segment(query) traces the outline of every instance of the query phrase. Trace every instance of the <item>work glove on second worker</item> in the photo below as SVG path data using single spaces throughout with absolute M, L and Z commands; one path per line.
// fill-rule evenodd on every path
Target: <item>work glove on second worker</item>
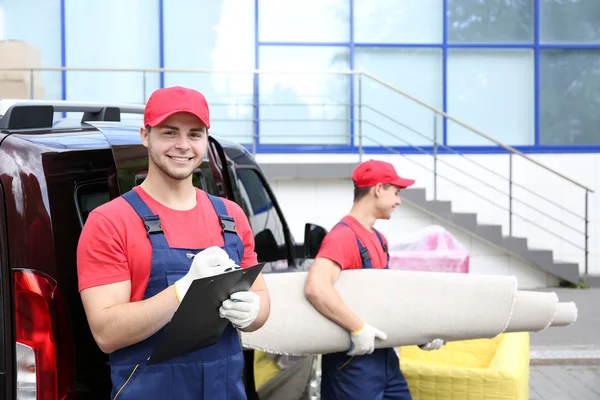
M 235 263 L 223 249 L 216 246 L 212 246 L 194 255 L 190 268 L 186 275 L 176 281 L 174 285 L 177 296 L 180 302 L 182 301 L 189 288 L 194 280 L 216 275 L 220 274 L 231 268 L 236 268 Z
M 219 310 L 220 316 L 229 320 L 236 328 L 241 329 L 245 328 L 254 322 L 258 315 L 260 308 L 260 299 L 259 295 L 251 291 L 234 292 L 228 299 L 223 302 Z
M 371 354 L 375 349 L 375 339 L 379 339 L 383 340 L 387 339 L 387 334 L 376 328 L 366 323 L 364 323 L 362 328 L 350 334 L 351 344 L 351 349 L 346 353 L 350 356 Z
M 428 351 L 435 350 L 437 350 L 444 346 L 446 343 L 444 340 L 437 338 L 418 346 L 420 349 Z

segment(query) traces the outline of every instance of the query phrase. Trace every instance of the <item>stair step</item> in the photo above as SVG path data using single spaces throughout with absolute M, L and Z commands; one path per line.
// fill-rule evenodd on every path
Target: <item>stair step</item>
M 588 287 L 600 287 L 600 275 L 595 275 L 585 274 L 581 276 L 583 280 L 584 280 Z
M 516 237 L 512 236 L 504 236 L 503 241 L 504 247 L 508 249 L 517 254 L 524 255 L 528 250 L 528 240 L 525 238 Z
M 554 263 L 553 258 L 553 252 L 550 250 L 533 249 L 529 249 L 525 256 L 527 260 L 537 263 L 537 264 L 549 266 Z
M 477 218 L 476 214 L 472 213 L 452 213 L 448 215 L 447 219 L 463 227 L 472 231 L 472 232 L 476 232 L 477 228 Z
M 435 200 L 431 201 L 427 201 L 427 207 L 429 210 L 438 214 L 441 216 L 447 216 L 447 215 L 452 213 L 451 206 L 451 202 L 447 201 L 442 201 Z
M 476 229 L 476 233 L 486 239 L 496 244 L 502 245 L 502 229 L 500 225 L 478 225 Z
M 578 283 L 580 278 L 579 267 L 577 263 L 563 262 L 556 262 L 546 266 L 545 270 L 567 281 L 574 283 Z
M 422 205 L 427 202 L 426 197 L 426 190 L 422 188 L 413 188 L 411 189 L 406 189 L 402 190 L 401 195 L 401 197 L 419 204 Z

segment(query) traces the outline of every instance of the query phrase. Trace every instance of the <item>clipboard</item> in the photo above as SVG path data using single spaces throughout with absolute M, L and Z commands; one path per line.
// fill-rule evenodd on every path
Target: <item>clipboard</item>
M 262 262 L 254 266 L 200 279 L 193 280 L 184 298 L 157 344 L 152 354 L 148 360 L 147 365 L 158 363 L 206 347 L 213 345 L 217 342 L 229 323 L 229 320 L 220 317 L 219 312 L 222 302 L 229 298 L 235 292 L 249 290 L 266 263 Z

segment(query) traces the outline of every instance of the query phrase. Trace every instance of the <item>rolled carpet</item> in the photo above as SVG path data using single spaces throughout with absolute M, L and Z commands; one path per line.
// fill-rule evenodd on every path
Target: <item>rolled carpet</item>
M 516 300 L 510 320 L 505 332 L 539 332 L 548 328 L 553 320 L 558 302 L 558 296 L 553 292 L 518 291 L 515 295 Z
M 376 348 L 388 348 L 409 345 L 421 344 L 438 337 L 450 341 L 484 338 L 491 338 L 505 331 L 539 331 L 548 327 L 555 318 L 557 301 L 555 293 L 522 292 L 517 290 L 517 278 L 510 276 L 500 276 L 390 270 L 363 269 L 343 271 L 335 285 L 342 299 L 357 316 L 386 333 L 388 339 L 376 341 Z M 304 293 L 305 271 L 264 275 L 271 299 L 271 313 L 265 325 L 255 332 L 241 332 L 243 347 L 277 354 L 296 355 L 323 354 L 349 350 L 350 338 L 345 330 L 319 313 L 307 300 Z M 562 324 L 568 323 L 572 315 L 571 310 L 561 307 Z
M 575 302 L 559 302 L 557 305 L 555 314 L 552 322 L 550 326 L 562 327 L 569 326 L 577 320 L 578 315 L 578 311 Z

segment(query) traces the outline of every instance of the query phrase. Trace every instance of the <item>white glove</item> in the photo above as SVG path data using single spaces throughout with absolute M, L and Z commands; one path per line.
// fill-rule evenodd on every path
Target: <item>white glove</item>
M 437 350 L 444 346 L 447 343 L 443 340 L 438 338 L 436 338 L 424 344 L 417 346 L 421 349 L 426 351 Z
M 387 339 L 387 334 L 376 328 L 366 323 L 363 326 L 359 331 L 351 332 L 350 336 L 352 344 L 350 349 L 347 353 L 349 356 L 371 354 L 375 350 L 375 338 L 383 340 Z
M 194 280 L 210 276 L 216 275 L 235 265 L 234 261 L 230 259 L 228 254 L 221 248 L 217 246 L 212 246 L 198 253 L 193 257 L 193 261 L 187 274 L 174 283 L 176 293 L 179 300 L 181 302 L 185 296 L 190 286 Z
M 194 259 L 190 268 L 191 269 L 195 269 L 197 273 L 196 279 L 204 278 L 212 276 L 219 275 L 223 273 L 232 271 L 236 269 L 240 269 L 240 267 L 236 265 L 234 260 L 230 259 L 228 254 L 220 247 L 213 246 L 194 255 L 189 255 L 187 256 Z M 207 255 L 203 254 L 208 250 L 212 251 Z
M 257 318 L 260 307 L 260 296 L 254 292 L 248 291 L 238 292 L 231 294 L 230 299 L 224 300 L 219 310 L 221 318 L 227 318 L 237 329 L 242 329 L 250 325 Z

